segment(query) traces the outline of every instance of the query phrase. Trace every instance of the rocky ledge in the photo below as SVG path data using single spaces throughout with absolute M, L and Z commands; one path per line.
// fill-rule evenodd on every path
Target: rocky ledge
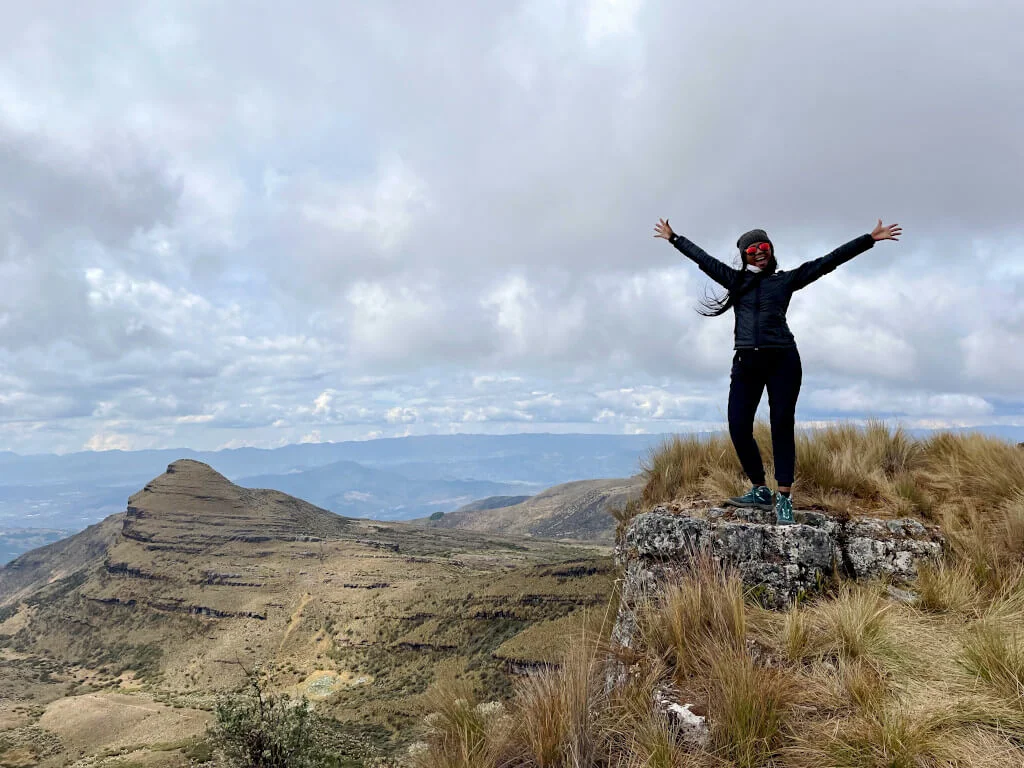
M 883 577 L 896 584 L 915 578 L 919 562 L 939 559 L 945 543 L 938 529 L 913 519 L 858 518 L 845 521 L 816 511 L 795 511 L 795 525 L 776 526 L 774 512 L 749 509 L 710 508 L 701 516 L 684 515 L 659 506 L 634 518 L 616 545 L 616 559 L 623 572 L 620 608 L 613 637 L 620 643 L 629 647 L 635 626 L 634 606 L 658 593 L 680 573 L 698 553 L 708 552 L 717 560 L 733 567 L 764 604 L 779 608 L 838 579 L 867 579 Z

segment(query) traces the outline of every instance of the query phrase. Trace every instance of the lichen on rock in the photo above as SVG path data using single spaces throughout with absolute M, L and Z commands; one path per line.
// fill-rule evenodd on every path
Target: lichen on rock
M 867 579 L 883 577 L 898 585 L 915 578 L 919 562 L 939 559 L 945 543 L 938 529 L 912 519 L 888 520 L 865 518 L 842 520 L 819 512 L 796 511 L 794 525 L 777 526 L 773 512 L 765 510 L 709 508 L 701 515 L 678 514 L 659 506 L 632 519 L 616 547 L 616 559 L 623 572 L 620 609 L 613 632 L 613 640 L 628 648 L 636 627 L 635 606 L 655 596 L 689 567 L 695 557 L 709 552 L 715 560 L 736 570 L 747 588 L 756 593 L 761 604 L 781 609 L 802 595 L 810 594 L 839 579 Z

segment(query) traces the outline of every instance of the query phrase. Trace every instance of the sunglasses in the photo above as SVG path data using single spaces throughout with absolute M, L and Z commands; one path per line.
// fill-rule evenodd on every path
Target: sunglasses
M 771 245 L 767 242 L 760 242 L 762 243 L 752 244 L 745 249 L 745 254 L 752 255 L 759 251 L 768 252 L 771 250 Z

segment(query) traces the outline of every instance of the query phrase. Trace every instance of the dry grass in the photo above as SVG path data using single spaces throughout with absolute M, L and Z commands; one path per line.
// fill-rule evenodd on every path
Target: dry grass
M 915 440 L 900 427 L 893 428 L 876 419 L 863 427 L 848 423 L 837 423 L 822 429 L 798 430 L 796 437 L 796 477 L 793 491 L 803 505 L 831 509 L 847 507 L 852 510 L 938 519 L 939 508 L 968 498 L 987 511 L 1002 508 L 990 521 L 999 526 L 1009 519 L 1018 553 L 1024 553 L 1024 451 L 1006 441 L 977 434 L 938 433 L 925 440 Z M 646 481 L 641 507 L 700 496 L 718 500 L 748 487 L 729 437 L 720 433 L 707 436 L 675 436 L 649 455 L 642 470 Z M 772 472 L 770 426 L 759 420 L 753 429 L 770 479 Z
M 624 657 L 631 671 L 626 685 L 605 693 L 601 648 L 593 642 L 567 666 L 521 683 L 513 708 L 517 728 L 494 731 L 509 765 L 537 768 L 687 768 L 691 766 L 791 768 L 918 768 L 1024 766 L 1024 450 L 979 435 L 941 435 L 919 442 L 876 422 L 863 429 L 842 425 L 799 436 L 797 493 L 849 513 L 914 514 L 941 525 L 951 544 L 947 561 L 922 569 L 915 588 L 921 599 L 914 607 L 891 601 L 880 584 L 846 584 L 833 593 L 774 612 L 759 607 L 745 594 L 739 578 L 703 556 L 654 602 L 639 610 L 635 644 Z M 621 514 L 621 522 L 652 504 L 733 493 L 746 487 L 726 437 L 673 439 L 649 459 L 643 500 Z M 651 704 L 654 690 L 673 691 L 674 698 L 706 709 L 711 731 L 707 748 L 687 747 Z M 766 425 L 757 425 L 762 450 L 769 444 Z
M 954 564 L 943 562 L 936 565 L 926 564 L 919 568 L 917 587 L 920 600 L 920 607 L 924 610 L 936 613 L 950 613 L 968 615 L 977 610 L 983 602 L 982 591 L 969 563 L 961 562 Z
M 695 674 L 707 673 L 716 658 L 725 650 L 738 651 L 745 647 L 746 627 L 743 585 L 738 575 L 719 568 L 710 556 L 700 553 L 692 557 L 693 567 L 681 580 L 666 589 L 660 601 L 641 610 L 640 627 L 647 648 L 670 664 L 678 678 L 683 679 Z
M 512 728 L 498 719 L 481 734 L 475 720 L 450 731 L 461 735 L 466 744 L 418 764 L 427 768 L 462 766 L 463 755 L 475 753 L 480 767 L 519 766 L 534 768 L 616 768 L 713 766 L 799 768 L 938 768 L 942 766 L 1024 766 L 1024 698 L 1024 647 L 1009 627 L 1024 626 L 1019 597 L 1006 593 L 971 612 L 932 613 L 883 600 L 878 590 L 862 585 L 776 614 L 736 599 L 736 586 L 730 574 L 705 571 L 690 575 L 643 614 L 639 643 L 633 648 L 628 683 L 610 693 L 605 692 L 603 654 L 597 643 L 574 642 L 578 649 L 565 666 L 522 681 L 511 709 Z M 673 691 L 675 700 L 705 708 L 711 728 L 707 748 L 688 747 L 651 705 L 655 689 Z
M 514 749 L 529 766 L 592 765 L 600 745 L 601 737 L 591 716 L 593 708 L 600 708 L 604 697 L 601 656 L 593 640 L 585 639 L 573 647 L 561 668 L 556 672 L 527 677 L 517 687 L 515 715 Z
M 676 500 L 685 494 L 696 495 L 703 487 L 710 486 L 736 490 L 743 485 L 742 470 L 731 443 L 727 435 L 714 434 L 706 436 L 693 435 L 675 436 L 668 440 L 658 449 L 651 452 L 641 470 L 646 483 L 641 496 L 641 506 L 648 507 L 660 502 Z
M 989 621 L 982 620 L 968 627 L 962 640 L 963 648 L 961 662 L 968 672 L 992 686 L 998 693 L 1024 706 L 1024 637 L 1020 636 L 1021 624 L 1010 625 L 1006 622 Z
M 726 648 L 712 660 L 710 676 L 706 682 L 709 716 L 713 724 L 712 737 L 714 752 L 741 768 L 754 768 L 765 764 L 784 742 L 787 730 L 785 726 L 792 706 L 798 698 L 798 679 L 790 670 L 780 667 L 769 667 L 758 664 L 748 651 Z

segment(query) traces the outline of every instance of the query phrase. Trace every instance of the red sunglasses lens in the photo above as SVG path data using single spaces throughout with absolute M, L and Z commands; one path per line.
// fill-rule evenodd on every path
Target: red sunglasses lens
M 767 243 L 761 243 L 759 244 L 752 245 L 746 248 L 745 253 L 752 255 L 758 252 L 758 250 L 766 252 L 770 251 L 771 246 Z

